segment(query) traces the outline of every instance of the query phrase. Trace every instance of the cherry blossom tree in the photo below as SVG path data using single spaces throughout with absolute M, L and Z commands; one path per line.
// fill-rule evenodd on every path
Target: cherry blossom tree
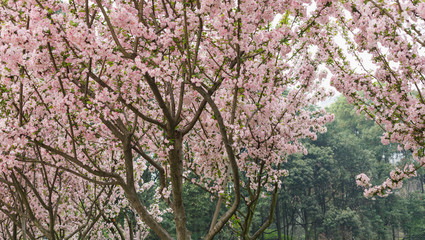
M 328 64 L 333 74 L 332 83 L 336 88 L 346 96 L 348 100 L 356 105 L 359 111 L 377 122 L 386 132 L 382 138 L 382 144 L 396 143 L 400 144 L 398 149 L 412 152 L 417 164 L 408 165 L 401 169 L 396 169 L 390 173 L 389 179 L 379 186 L 372 186 L 369 178 L 364 174 L 358 175 L 357 180 L 358 184 L 366 187 L 365 196 L 378 195 L 382 196 L 388 194 L 393 189 L 401 187 L 403 179 L 415 176 L 416 170 L 425 164 L 424 145 L 424 118 L 425 104 L 423 94 L 425 80 L 424 76 L 425 66 L 425 42 L 423 36 L 425 32 L 425 1 L 381 1 L 369 0 L 367 1 L 348 1 L 334 2 L 331 13 L 334 20 L 328 23 L 326 34 L 321 35 L 322 45 L 319 51 L 322 57 Z M 335 39 L 344 40 L 342 44 L 335 43 Z
M 314 11 L 307 11 L 312 1 L 237 0 L 233 1 L 190 0 L 184 1 L 154 0 L 83 1 L 18 0 L 1 2 L 0 21 L 0 86 L 2 97 L 0 108 L 1 169 L 4 175 L 1 181 L 4 195 L 17 203 L 15 209 L 9 209 L 10 201 L 1 205 L 3 221 L 13 222 L 11 226 L 25 231 L 20 222 L 25 221 L 48 239 L 61 239 L 60 230 L 72 234 L 74 229 L 61 230 L 63 222 L 72 221 L 69 212 L 81 212 L 88 222 L 80 227 L 101 222 L 108 223 L 107 208 L 114 213 L 125 207 L 131 207 L 136 214 L 137 228 L 144 234 L 150 230 L 162 239 L 173 239 L 174 235 L 161 224 L 163 212 L 173 212 L 177 239 L 190 239 L 182 193 L 184 184 L 195 184 L 211 194 L 217 204 L 206 239 L 212 239 L 233 216 L 246 239 L 256 238 L 272 221 L 279 179 L 288 172 L 279 165 L 288 155 L 305 150 L 299 140 L 305 138 L 315 139 L 317 132 L 325 131 L 324 124 L 334 118 L 320 109 L 312 109 L 311 105 L 328 97 L 329 93 L 319 85 L 322 75 L 317 75 L 318 59 L 311 57 L 310 46 L 316 45 L 314 21 L 324 20 L 330 4 L 319 0 Z M 272 196 L 269 220 L 251 236 L 250 227 L 256 204 L 264 193 Z M 123 231 L 115 224 L 110 231 L 123 237 Z M 283 15 L 281 22 L 275 26 L 271 24 L 278 13 Z M 140 194 L 149 194 L 154 203 L 148 203 L 141 198 Z M 61 216 L 62 222 L 55 228 L 58 217 L 47 215 L 53 213 Z M 127 239 L 133 238 L 134 229 L 129 229 Z M 240 210 L 241 203 L 246 205 L 245 212 Z M 78 229 L 78 223 L 68 225 Z M 53 206 L 61 209 L 59 215 Z M 34 212 L 34 217 L 25 215 Z

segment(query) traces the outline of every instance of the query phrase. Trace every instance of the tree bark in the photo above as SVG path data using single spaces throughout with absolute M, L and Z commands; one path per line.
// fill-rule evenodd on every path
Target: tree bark
M 24 240 L 28 239 L 26 237 L 26 221 L 25 217 L 22 217 L 22 236 L 23 240 Z
M 397 239 L 396 238 L 395 233 L 395 227 L 393 224 L 392 228 L 392 232 L 393 240 Z
M 17 240 L 17 227 L 15 223 L 13 223 L 13 240 Z
M 187 240 L 191 239 L 190 234 L 186 227 L 186 216 L 183 203 L 183 152 L 183 137 L 181 133 L 177 131 L 174 131 L 173 134 L 168 136 L 168 140 L 172 143 L 173 149 L 170 150 L 169 154 L 170 172 L 172 188 L 172 193 L 174 209 L 174 218 L 176 226 L 177 240 Z
M 149 214 L 147 210 L 144 206 L 139 198 L 135 189 L 134 186 L 125 186 L 123 188 L 127 196 L 127 198 L 129 202 L 134 209 L 142 219 L 149 227 L 151 229 L 163 240 L 171 240 L 173 239 L 165 229 Z
M 277 196 L 276 202 L 276 206 L 275 213 L 276 217 L 275 221 L 278 234 L 278 240 L 282 240 L 281 223 L 279 202 L 279 198 Z
M 310 239 L 308 225 L 308 216 L 306 212 L 304 210 L 304 222 L 303 227 L 305 231 L 305 240 L 309 240 Z

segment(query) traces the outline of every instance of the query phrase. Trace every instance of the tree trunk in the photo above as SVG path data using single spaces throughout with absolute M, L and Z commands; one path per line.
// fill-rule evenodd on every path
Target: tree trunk
M 127 196 L 127 198 L 130 204 L 139 215 L 142 219 L 149 227 L 151 229 L 162 239 L 172 240 L 173 239 L 169 234 L 158 222 L 154 220 L 145 207 L 139 198 L 135 189 L 134 186 L 125 186 L 123 188 Z
M 304 210 L 304 222 L 303 226 L 305 233 L 305 240 L 309 240 L 310 239 L 308 225 L 308 216 Z
M 126 184 L 122 185 L 123 189 L 125 192 L 128 200 L 130 204 L 148 226 L 153 231 L 162 239 L 165 240 L 165 239 L 169 240 L 174 239 L 170 235 L 149 213 L 144 204 L 139 197 L 135 188 L 133 164 L 133 157 L 131 147 L 131 135 L 127 135 L 123 142 L 123 151 L 125 160 L 126 170 Z
M 291 230 L 290 239 L 292 239 L 294 235 L 294 230 L 296 225 L 295 218 L 295 212 L 293 212 L 291 216 Z
M 172 143 L 174 148 L 170 150 L 169 154 L 170 172 L 172 188 L 172 194 L 174 209 L 174 218 L 176 226 L 177 240 L 187 240 L 191 239 L 190 234 L 186 227 L 186 216 L 183 203 L 183 195 L 182 197 L 183 189 L 183 141 L 182 134 L 176 130 L 173 134 L 168 136 L 168 140 Z
M 26 221 L 25 217 L 22 217 L 22 239 L 25 240 L 27 239 L 26 234 Z
M 276 203 L 275 213 L 276 217 L 275 221 L 278 234 L 278 240 L 282 240 L 281 225 L 280 210 L 279 203 L 279 199 L 277 196 Z
M 395 227 L 393 224 L 392 228 L 392 232 L 393 240 L 397 239 L 396 238 L 395 231 Z
M 15 223 L 13 223 L 13 233 L 12 237 L 13 235 L 13 240 L 17 240 L 17 227 Z

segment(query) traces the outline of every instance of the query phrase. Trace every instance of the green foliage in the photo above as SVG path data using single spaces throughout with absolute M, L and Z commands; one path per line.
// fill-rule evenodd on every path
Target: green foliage
M 278 234 L 276 230 L 272 230 L 274 231 L 266 231 L 264 234 L 264 240 L 274 240 L 278 239 Z M 289 240 L 293 240 L 293 238 L 288 236 L 284 236 L 285 239 Z
M 333 208 L 329 210 L 324 219 L 323 225 L 327 233 L 331 233 L 327 235 L 334 237 L 332 239 L 350 239 L 359 235 L 361 226 L 361 222 L 357 212 L 348 208 L 342 209 Z
M 394 239 L 396 231 L 402 230 L 406 235 L 406 239 L 425 239 L 425 216 L 424 212 L 425 204 L 416 198 L 410 197 L 408 202 L 401 194 L 393 194 L 386 198 L 372 199 L 366 199 L 363 195 L 363 189 L 357 186 L 355 182 L 355 176 L 363 172 L 373 177 L 373 183 L 379 184 L 388 177 L 389 170 L 395 167 L 388 163 L 390 158 L 396 154 L 402 155 L 405 159 L 409 159 L 408 153 L 398 153 L 395 145 L 382 145 L 380 138 L 384 131 L 372 121 L 356 114 L 354 107 L 341 97 L 327 110 L 335 114 L 335 121 L 329 124 L 327 133 L 318 136 L 317 141 L 306 141 L 304 144 L 308 150 L 308 155 L 299 154 L 290 157 L 283 167 L 289 170 L 289 176 L 281 180 L 283 184 L 279 194 L 278 211 L 279 224 L 276 220 L 263 239 Z M 280 238 L 277 230 L 280 225 Z
M 184 193 L 189 199 L 189 201 L 185 202 L 185 208 L 187 211 L 187 217 L 188 229 L 192 234 L 192 239 L 199 239 L 207 233 L 209 228 L 211 219 L 214 213 L 214 202 L 211 201 L 209 194 L 207 194 L 200 188 L 196 186 L 187 184 L 184 189 Z M 196 198 L 190 198 L 190 196 L 196 196 Z
M 402 223 L 402 228 L 405 233 L 405 239 L 416 240 L 425 239 L 425 194 L 415 193 L 417 194 L 412 194 L 405 200 L 406 212 L 407 218 Z

